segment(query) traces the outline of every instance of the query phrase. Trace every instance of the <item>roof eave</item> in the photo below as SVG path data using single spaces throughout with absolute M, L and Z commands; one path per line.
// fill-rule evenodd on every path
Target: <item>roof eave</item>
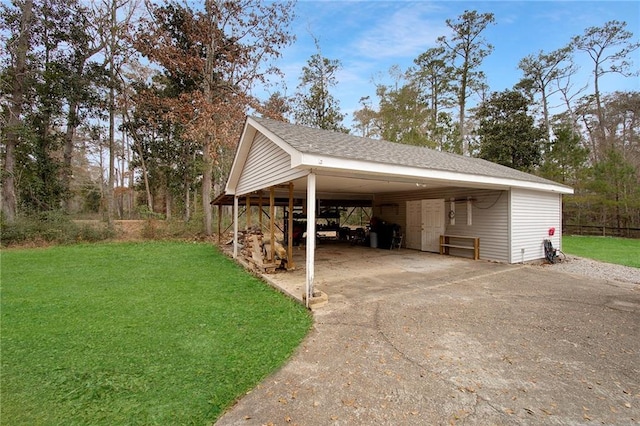
M 432 169 L 407 166 L 331 157 L 322 155 L 303 153 L 292 167 L 311 168 L 318 170 L 347 172 L 356 175 L 360 173 L 370 175 L 377 175 L 381 177 L 396 177 L 405 179 L 416 179 L 416 184 L 420 184 L 421 179 L 432 182 L 439 181 L 448 183 L 467 184 L 495 188 L 512 188 L 510 187 L 565 194 L 574 194 L 573 188 L 559 184 L 529 181 L 516 179 Z
M 241 175 L 244 163 L 245 162 L 254 137 L 255 137 L 256 131 L 255 127 L 250 125 L 251 118 L 247 117 L 236 151 L 225 189 L 224 193 L 229 194 L 235 194 L 235 190 Z

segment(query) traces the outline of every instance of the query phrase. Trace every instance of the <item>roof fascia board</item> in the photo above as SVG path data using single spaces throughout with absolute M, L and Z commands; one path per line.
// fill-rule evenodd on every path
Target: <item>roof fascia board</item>
M 236 152 L 225 188 L 225 193 L 230 195 L 234 194 L 242 172 L 249 151 L 256 133 L 256 128 L 249 125 L 249 118 L 247 118 L 244 128 L 237 147 Z
M 336 171 L 348 172 L 350 176 L 355 177 L 360 173 L 372 175 L 393 177 L 393 176 L 418 180 L 423 179 L 453 183 L 468 184 L 507 188 L 512 187 L 567 194 L 573 194 L 573 189 L 565 186 L 526 181 L 482 175 L 455 172 L 379 163 L 339 158 L 304 153 L 297 167 L 310 168 L 316 169 L 320 174 L 322 169 Z

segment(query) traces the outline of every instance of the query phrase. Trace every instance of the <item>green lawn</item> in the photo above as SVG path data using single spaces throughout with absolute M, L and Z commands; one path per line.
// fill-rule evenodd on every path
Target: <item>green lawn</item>
M 292 353 L 310 328 L 313 319 L 305 309 L 245 272 L 210 245 L 172 242 L 82 245 L 22 250 L 4 250 L 1 254 L 1 375 L 0 418 L 3 425 L 21 425 L 210 424 L 237 398 L 282 364 Z
M 563 236 L 562 246 L 562 251 L 568 254 L 594 259 L 606 262 L 630 266 L 640 268 L 640 239 L 634 239 L 607 237 L 581 236 Z

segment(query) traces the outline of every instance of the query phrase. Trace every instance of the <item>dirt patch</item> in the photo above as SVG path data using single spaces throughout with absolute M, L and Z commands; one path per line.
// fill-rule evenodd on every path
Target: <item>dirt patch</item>
M 117 232 L 116 239 L 119 241 L 135 241 L 161 239 L 171 239 L 189 241 L 206 242 L 218 244 L 218 235 L 206 236 L 201 233 L 183 229 L 174 222 L 173 224 L 164 220 L 149 219 L 147 220 L 117 220 L 113 222 Z
M 143 234 L 148 222 L 147 220 L 115 220 L 114 225 L 116 232 L 115 240 L 134 241 L 143 239 Z M 104 227 L 106 226 L 106 222 L 99 220 L 74 220 L 73 222 L 81 226 Z
M 118 220 L 114 222 L 117 232 L 117 238 L 120 240 L 129 241 L 142 240 L 145 227 L 150 226 L 149 221 L 145 220 Z

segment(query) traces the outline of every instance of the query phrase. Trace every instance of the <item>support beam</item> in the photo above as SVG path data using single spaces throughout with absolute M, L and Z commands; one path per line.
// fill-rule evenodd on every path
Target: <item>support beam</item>
M 275 260 L 275 200 L 275 187 L 271 187 L 270 190 L 270 242 L 271 240 L 270 248 L 269 259 L 272 264 Z
M 233 243 L 233 258 L 236 259 L 238 255 L 238 196 L 234 196 L 233 213 L 233 221 L 234 227 L 233 225 L 234 230 Z
M 222 205 L 220 204 L 216 207 L 218 207 L 217 229 L 218 233 L 218 243 L 221 244 L 222 240 L 222 233 L 221 229 L 222 217 Z
M 262 233 L 263 229 L 263 201 L 262 203 L 263 198 L 262 193 L 262 189 L 259 193 L 259 203 L 258 201 L 259 209 L 259 220 L 260 230 Z
M 306 285 L 305 289 L 306 293 L 306 306 L 309 307 L 311 298 L 313 295 L 315 261 L 316 225 L 316 175 L 312 171 L 307 177 L 307 220 L 306 243 Z
M 292 182 L 289 182 L 289 201 L 288 208 L 287 241 L 288 241 L 287 248 L 287 270 L 295 270 L 295 264 L 293 258 L 293 206 L 294 208 L 293 196 L 294 186 Z
M 246 199 L 246 213 L 247 211 L 246 218 L 246 228 L 249 229 L 252 225 L 251 205 L 251 203 L 250 198 L 252 197 L 248 193 L 245 199 Z

